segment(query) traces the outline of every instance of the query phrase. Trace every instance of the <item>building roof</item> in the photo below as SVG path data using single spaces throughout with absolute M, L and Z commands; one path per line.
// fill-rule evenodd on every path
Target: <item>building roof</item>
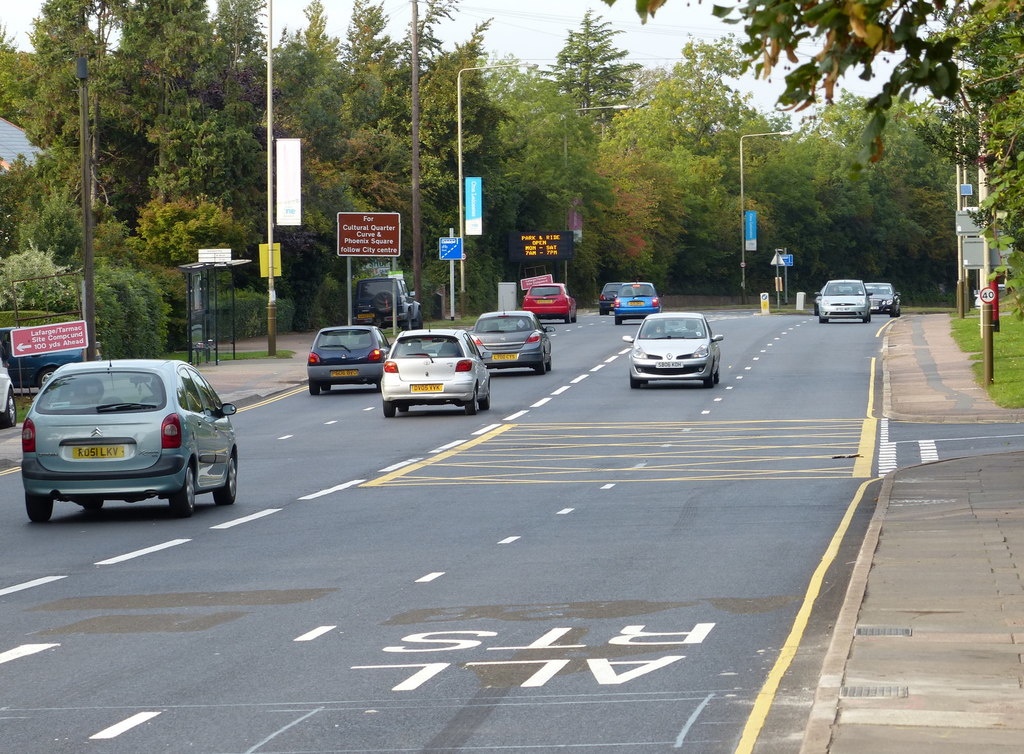
M 32 144 L 26 136 L 24 130 L 0 117 L 0 170 L 9 169 L 19 155 L 24 155 L 30 165 L 41 150 Z

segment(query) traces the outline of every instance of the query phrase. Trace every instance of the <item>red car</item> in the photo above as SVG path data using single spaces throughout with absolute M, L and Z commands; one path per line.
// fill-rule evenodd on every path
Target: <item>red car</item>
M 577 318 L 576 301 L 569 293 L 565 284 L 551 283 L 531 287 L 527 292 L 523 301 L 522 309 L 533 313 L 539 318 L 562 318 L 565 323 L 576 322 Z

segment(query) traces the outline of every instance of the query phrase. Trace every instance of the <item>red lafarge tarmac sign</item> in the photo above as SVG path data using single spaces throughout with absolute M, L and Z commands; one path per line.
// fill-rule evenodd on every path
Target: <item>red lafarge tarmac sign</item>
M 17 357 L 62 351 L 85 349 L 88 344 L 87 330 L 85 321 L 74 321 L 11 329 L 11 344 L 13 355 Z

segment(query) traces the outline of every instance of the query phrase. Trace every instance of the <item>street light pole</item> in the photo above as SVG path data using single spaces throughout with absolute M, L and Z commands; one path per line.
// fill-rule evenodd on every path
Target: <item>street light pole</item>
M 459 70 L 457 74 L 457 151 L 458 173 L 458 211 L 459 237 L 463 243 L 463 257 L 465 256 L 464 178 L 463 168 L 462 90 L 461 77 L 464 72 L 469 71 L 526 67 L 532 69 L 539 67 L 535 64 L 514 63 L 468 67 Z M 460 260 L 460 294 L 463 300 L 465 296 L 465 269 L 464 258 Z
M 267 348 L 268 356 L 276 356 L 277 316 L 274 259 L 273 222 L 274 195 L 273 190 L 273 156 L 274 150 L 273 127 L 273 67 L 272 63 L 273 29 L 272 12 L 273 0 L 267 0 L 267 88 L 266 97 L 267 119 L 266 135 L 267 163 L 266 167 L 267 177 L 267 233 L 268 267 L 267 338 Z
M 760 133 L 741 135 L 739 142 L 739 157 L 741 232 L 741 303 L 746 305 L 746 264 L 745 260 L 746 242 L 746 231 L 744 181 L 743 140 L 747 138 L 778 135 L 792 135 L 792 130 L 785 131 Z

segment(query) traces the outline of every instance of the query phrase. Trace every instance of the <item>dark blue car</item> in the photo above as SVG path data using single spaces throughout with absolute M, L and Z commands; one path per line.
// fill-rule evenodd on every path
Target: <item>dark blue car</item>
M 19 357 L 12 354 L 11 341 L 11 327 L 0 328 L 0 351 L 2 351 L 3 363 L 7 368 L 15 388 L 39 388 L 46 382 L 57 368 L 66 363 L 83 361 L 85 355 L 83 349 L 45 353 Z

